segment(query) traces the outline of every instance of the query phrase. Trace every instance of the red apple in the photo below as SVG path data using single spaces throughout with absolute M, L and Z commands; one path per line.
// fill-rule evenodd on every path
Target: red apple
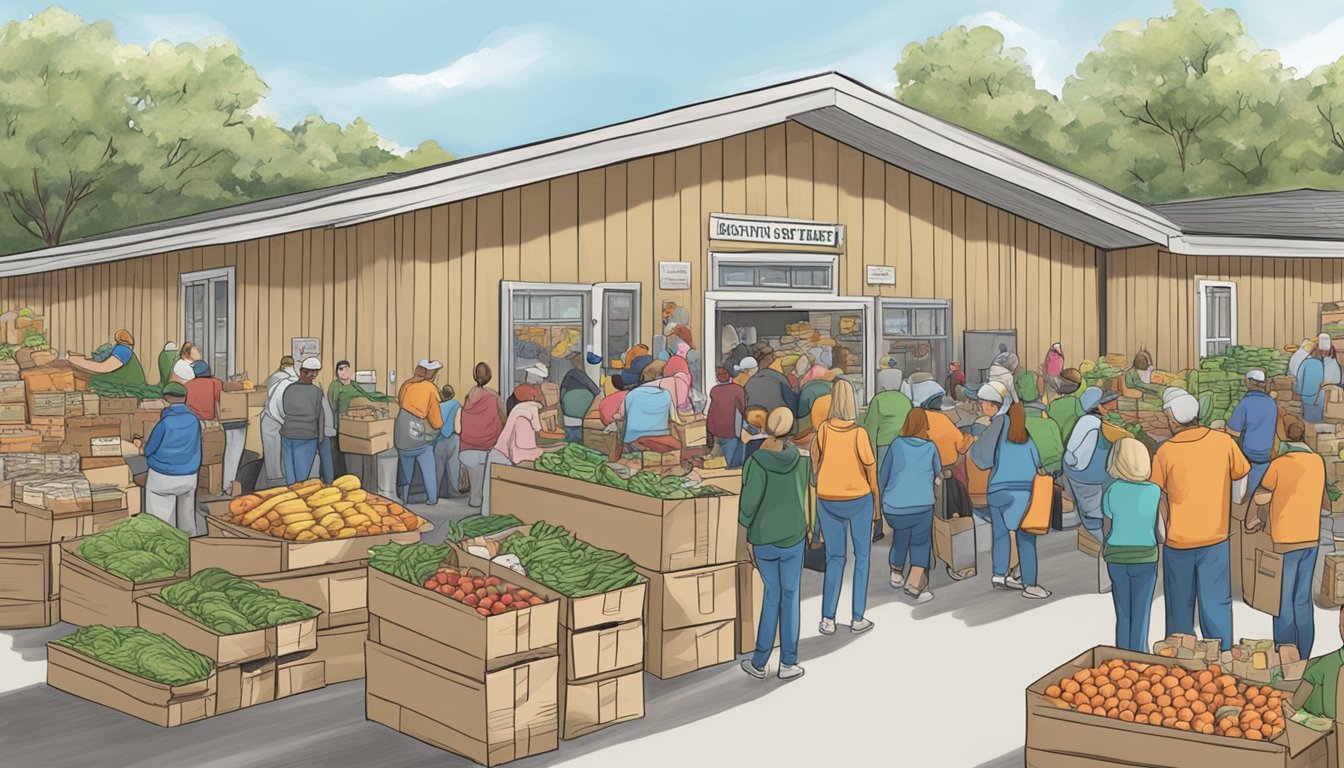
M 468 606 L 474 607 L 478 605 L 480 601 L 474 594 L 470 594 L 465 596 L 461 601 Z
M 498 586 L 503 582 L 497 577 L 490 576 L 486 580 L 486 586 Z
M 487 609 L 479 607 L 476 610 L 480 615 L 489 617 L 492 613 Z
M 493 614 L 497 615 L 501 614 L 505 612 L 507 608 L 504 604 L 500 603 L 494 603 L 490 609 Z
M 437 590 L 438 586 L 438 583 L 435 579 L 431 578 L 424 582 L 424 588 L 431 590 Z
M 498 601 L 503 604 L 507 606 L 513 603 L 514 599 L 513 594 L 506 593 L 498 597 Z
M 543 604 L 544 601 L 540 597 L 533 596 L 528 599 L 528 604 L 534 606 Z

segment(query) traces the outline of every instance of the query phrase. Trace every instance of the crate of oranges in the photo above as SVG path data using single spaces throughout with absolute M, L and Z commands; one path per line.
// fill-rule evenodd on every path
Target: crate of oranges
M 1254 684 L 1231 675 L 1218 664 L 1195 659 L 1186 661 L 1098 646 L 1045 676 L 1028 688 L 1028 766 L 1068 765 L 1067 757 L 1087 756 L 1104 764 L 1136 766 L 1238 765 L 1242 766 L 1316 766 L 1327 757 L 1324 734 L 1289 723 L 1291 688 Z

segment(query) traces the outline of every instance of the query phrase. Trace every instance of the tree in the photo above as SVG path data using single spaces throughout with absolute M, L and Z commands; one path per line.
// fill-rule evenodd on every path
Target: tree
M 204 45 L 158 43 L 147 49 L 118 43 L 110 23 L 88 24 L 72 14 L 53 7 L 24 22 L 11 22 L 0 29 L 0 192 L 11 223 L 0 228 L 0 251 L 13 252 L 234 204 L 447 161 L 452 158 L 432 141 L 401 157 L 383 147 L 384 140 L 362 119 L 344 127 L 313 117 L 288 130 L 255 110 L 268 88 L 232 42 L 214 40 Z

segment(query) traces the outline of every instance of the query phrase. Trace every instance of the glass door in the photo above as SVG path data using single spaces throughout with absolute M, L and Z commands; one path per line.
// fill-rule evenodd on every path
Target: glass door
M 558 385 L 573 366 L 571 355 L 579 353 L 579 368 L 585 368 L 583 357 L 589 348 L 604 358 L 603 372 L 613 373 L 609 360 L 621 358 L 628 348 L 640 340 L 640 286 L 636 283 L 602 283 L 595 285 L 559 283 L 530 283 L 505 281 L 502 285 L 503 328 L 499 385 L 505 395 L 526 379 L 526 369 L 542 363 L 548 370 L 547 381 Z
M 234 268 L 227 268 L 188 273 L 181 275 L 183 319 L 183 336 L 179 345 L 189 342 L 196 346 L 216 377 L 223 379 L 234 375 L 234 315 L 235 311 Z
M 593 305 L 597 311 L 596 324 L 598 331 L 597 336 L 592 345 L 595 353 L 603 357 L 602 374 L 608 376 L 617 373 L 619 369 L 612 367 L 612 360 L 621 359 L 629 348 L 640 341 L 640 286 L 636 283 L 601 283 L 593 287 Z
M 942 301 L 891 299 L 880 299 L 881 325 L 877 365 L 877 369 L 892 368 L 900 369 L 906 378 L 915 373 L 928 373 L 938 381 L 942 380 L 951 357 L 951 329 L 950 302 Z

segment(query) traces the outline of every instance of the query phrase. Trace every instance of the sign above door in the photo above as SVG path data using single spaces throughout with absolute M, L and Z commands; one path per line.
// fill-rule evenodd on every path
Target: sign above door
M 843 225 L 830 223 L 770 217 L 751 217 L 716 213 L 710 215 L 709 236 L 711 240 L 762 243 L 784 245 L 802 245 L 829 248 L 839 248 L 843 242 Z

